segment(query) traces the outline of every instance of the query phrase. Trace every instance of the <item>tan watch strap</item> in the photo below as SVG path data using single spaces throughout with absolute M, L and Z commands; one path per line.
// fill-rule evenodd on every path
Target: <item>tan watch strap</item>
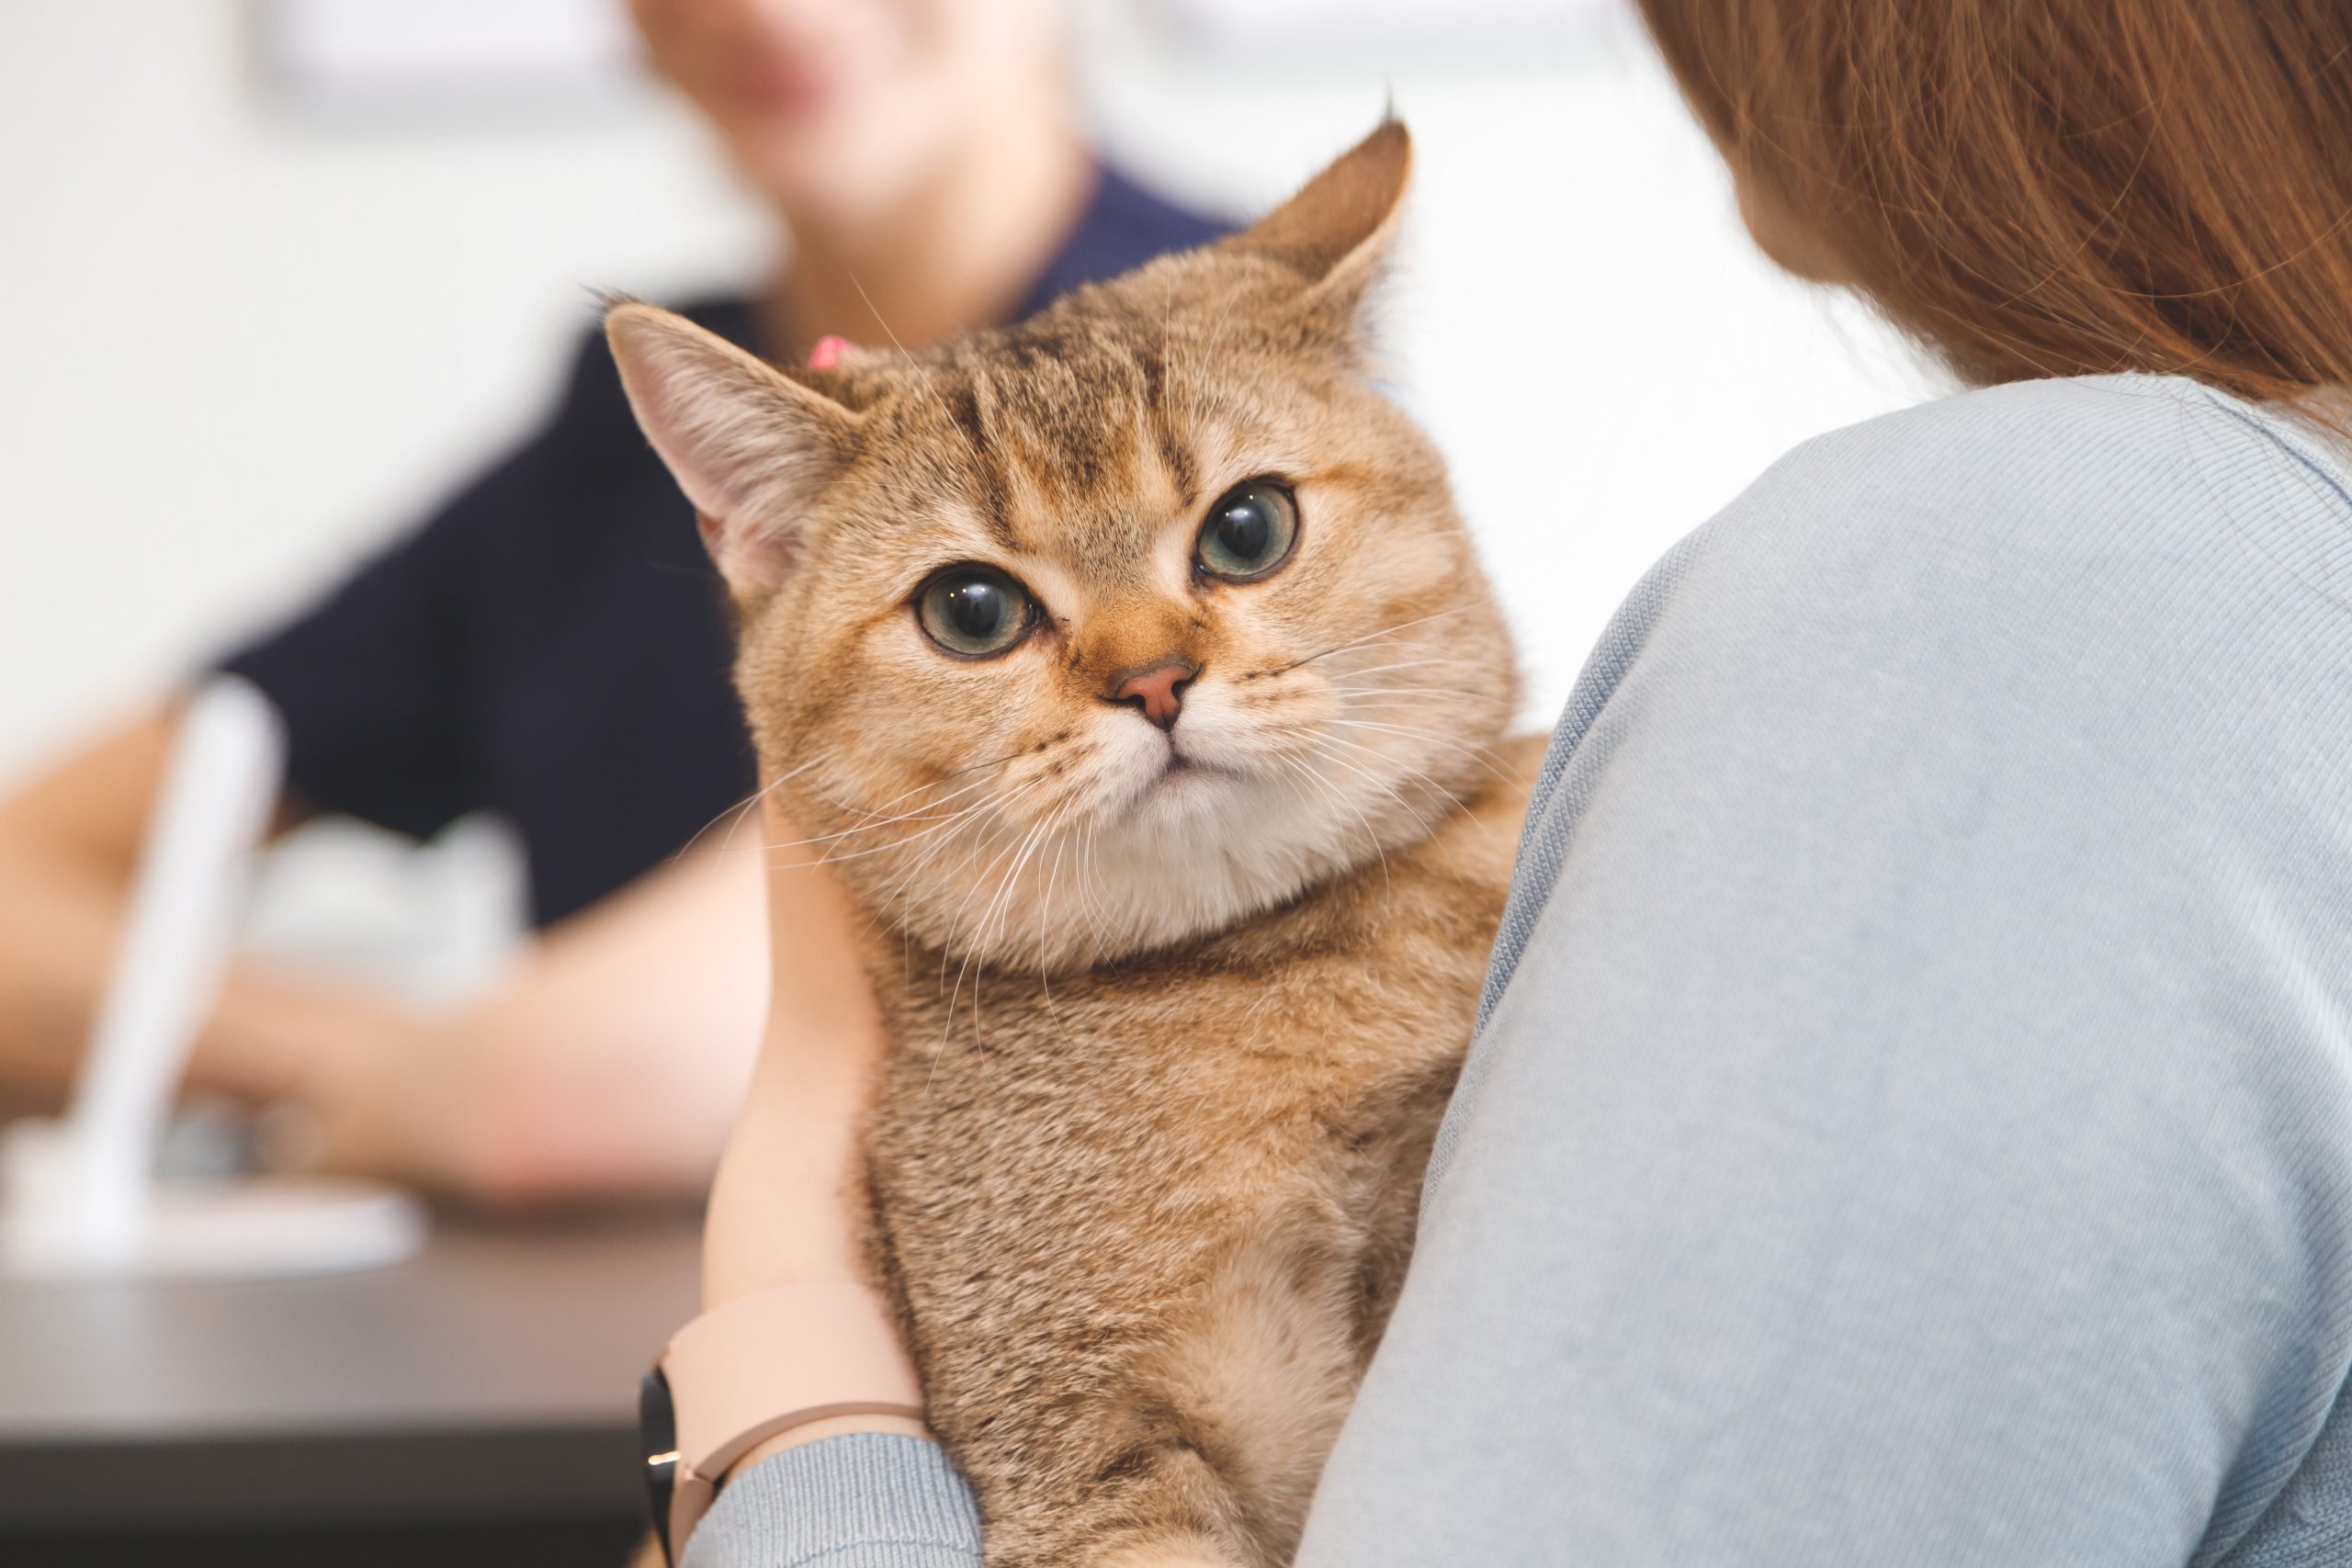
M 922 1399 L 915 1371 L 899 1339 L 891 1313 L 880 1293 L 862 1283 L 835 1282 L 782 1287 L 737 1298 L 700 1315 L 677 1332 L 658 1360 L 668 1385 L 676 1427 L 678 1464 L 671 1500 L 669 1542 L 678 1558 L 729 1466 L 755 1445 L 800 1425 L 838 1416 L 883 1415 L 922 1419 Z

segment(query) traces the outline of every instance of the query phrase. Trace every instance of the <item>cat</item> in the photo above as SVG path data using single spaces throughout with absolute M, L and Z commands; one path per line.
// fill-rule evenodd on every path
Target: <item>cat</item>
M 1029 321 L 914 351 L 858 347 L 828 368 L 773 368 L 673 316 L 632 301 L 610 309 L 607 332 L 641 424 L 694 503 L 739 612 L 738 683 L 765 776 L 872 921 L 870 965 L 892 1045 L 865 1136 L 872 1268 L 895 1303 L 926 1391 L 928 1418 L 976 1492 L 990 1568 L 1253 1568 L 1288 1562 L 1320 1470 L 1400 1287 L 1431 1141 L 1464 1053 L 1541 740 L 1503 741 L 1518 697 L 1511 646 L 1430 443 L 1376 382 L 1371 316 L 1411 168 L 1408 131 L 1389 121 L 1249 231 L 1071 294 Z

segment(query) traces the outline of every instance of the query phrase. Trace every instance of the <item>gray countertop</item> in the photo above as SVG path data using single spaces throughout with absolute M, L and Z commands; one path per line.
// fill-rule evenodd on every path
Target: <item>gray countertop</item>
M 697 1309 L 697 1220 L 673 1213 L 508 1226 L 440 1216 L 426 1252 L 410 1263 L 368 1272 L 268 1281 L 0 1281 L 0 1528 L 623 1514 L 641 1508 L 634 1427 L 637 1381 L 663 1340 Z

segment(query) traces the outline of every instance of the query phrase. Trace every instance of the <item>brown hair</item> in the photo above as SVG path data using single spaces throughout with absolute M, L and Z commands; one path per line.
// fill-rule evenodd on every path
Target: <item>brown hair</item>
M 2352 4 L 2335 0 L 1639 0 L 1650 29 L 1692 106 L 1752 194 L 1769 198 L 1896 323 L 1974 382 L 2133 370 L 2182 373 L 2249 399 L 2278 401 L 2322 386 L 2352 386 Z

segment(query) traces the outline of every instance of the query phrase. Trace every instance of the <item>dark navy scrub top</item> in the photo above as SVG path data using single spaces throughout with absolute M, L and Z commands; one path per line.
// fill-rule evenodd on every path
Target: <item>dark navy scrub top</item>
M 601 334 L 580 349 L 560 404 L 547 423 L 416 530 L 385 548 L 303 615 L 220 662 L 264 689 L 285 716 L 290 739 L 288 790 L 300 803 L 424 838 L 476 808 L 495 808 L 515 823 L 527 852 L 533 919 L 543 926 L 596 902 L 662 862 L 755 788 L 755 768 L 731 685 L 725 599 L 687 504 L 635 424 Z M 1015 313 L 1026 316 L 1067 290 L 1218 237 L 1223 226 L 1164 202 L 1107 170 L 1079 225 Z M 747 348 L 754 345 L 754 304 L 735 297 L 685 310 L 698 323 Z

